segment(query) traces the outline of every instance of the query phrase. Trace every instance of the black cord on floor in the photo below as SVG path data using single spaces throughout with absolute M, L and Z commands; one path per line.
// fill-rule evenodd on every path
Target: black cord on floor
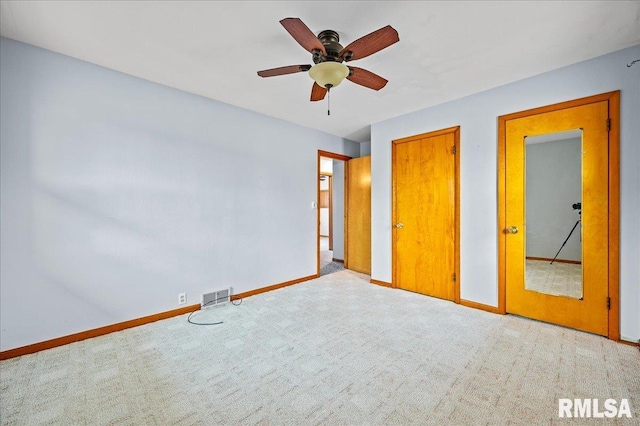
M 199 309 L 197 309 L 190 313 L 187 319 L 188 323 L 195 325 L 216 325 L 223 324 L 223 321 L 206 323 L 195 322 L 191 320 L 191 317 L 194 313 L 199 311 Z
M 205 323 L 195 322 L 191 320 L 192 315 L 199 311 L 203 308 L 211 304 L 216 302 L 221 299 L 217 299 L 212 301 L 211 301 L 202 306 L 198 309 L 196 309 L 189 314 L 187 319 L 188 323 L 195 325 L 216 325 L 223 324 L 223 321 Z M 243 298 L 240 298 L 238 303 L 234 303 L 234 301 L 230 301 L 234 306 L 238 306 L 243 303 L 242 302 Z

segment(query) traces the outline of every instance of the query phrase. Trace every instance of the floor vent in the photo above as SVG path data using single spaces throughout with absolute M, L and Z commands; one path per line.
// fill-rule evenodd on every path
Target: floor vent
M 231 296 L 230 288 L 220 290 L 216 291 L 202 294 L 201 299 L 201 308 L 209 307 L 226 303 L 230 301 L 230 294 Z

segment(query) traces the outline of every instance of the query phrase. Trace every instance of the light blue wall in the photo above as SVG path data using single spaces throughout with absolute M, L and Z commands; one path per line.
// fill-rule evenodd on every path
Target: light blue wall
M 198 303 L 201 292 L 229 286 L 237 293 L 316 274 L 316 212 L 310 205 L 316 199 L 317 149 L 358 157 L 360 148 L 357 143 L 143 80 L 4 38 L 0 40 L 1 240 L 0 297 L 1 351 L 176 308 L 178 292 L 187 292 L 189 304 Z
M 640 63 L 630 68 L 625 65 L 640 57 L 640 45 L 450 102 L 378 123 L 372 124 L 372 279 L 391 282 L 391 140 L 459 125 L 461 126 L 461 298 L 497 307 L 497 117 L 505 114 L 621 89 L 621 252 L 621 333 L 624 339 L 637 341 L 640 337 L 640 229 L 638 217 L 640 209 L 640 84 Z
M 368 142 L 364 142 L 360 143 L 360 157 L 368 156 L 371 155 L 371 143 L 369 140 Z

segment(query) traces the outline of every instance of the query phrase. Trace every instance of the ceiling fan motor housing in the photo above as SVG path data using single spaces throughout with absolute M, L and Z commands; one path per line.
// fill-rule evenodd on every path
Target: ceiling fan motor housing
M 314 50 L 313 53 L 313 62 L 316 64 L 327 61 L 339 62 L 343 62 L 343 58 L 339 56 L 340 50 L 342 52 L 343 46 L 339 44 L 339 35 L 336 31 L 330 30 L 324 30 L 318 34 L 317 38 L 322 42 L 327 54 L 325 57 L 320 51 Z

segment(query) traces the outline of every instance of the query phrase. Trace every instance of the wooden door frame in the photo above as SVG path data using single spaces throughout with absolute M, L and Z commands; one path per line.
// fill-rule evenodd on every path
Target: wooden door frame
M 321 173 L 321 158 L 327 158 L 342 161 L 345 163 L 345 172 L 344 174 L 345 182 L 342 184 L 346 186 L 346 179 L 347 163 L 352 157 L 344 155 L 321 150 L 318 150 L 317 157 L 317 171 L 316 175 L 317 193 L 317 199 L 316 203 L 317 207 L 316 212 L 316 234 L 317 238 L 316 245 L 316 253 L 317 267 L 316 276 L 320 277 L 320 201 L 320 182 L 319 177 Z M 346 257 L 346 223 L 345 226 L 344 233 L 345 259 Z M 346 216 L 346 189 L 345 191 L 344 210 Z M 332 209 L 332 201 L 330 196 L 330 203 Z
M 397 184 L 396 171 L 394 166 L 396 162 L 396 145 L 402 143 L 410 142 L 416 140 L 448 134 L 454 134 L 454 139 L 455 153 L 454 157 L 455 167 L 455 211 L 454 216 L 455 230 L 454 253 L 454 272 L 456 276 L 454 283 L 454 294 L 453 303 L 460 304 L 460 283 L 461 279 L 460 274 L 460 126 L 452 127 L 398 139 L 392 141 L 392 221 L 391 225 L 392 235 L 392 279 L 391 288 L 398 288 L 397 282 L 396 257 L 396 238 L 395 224 L 398 223 L 396 204 L 396 186 Z
M 506 234 L 502 231 L 506 226 L 506 124 L 510 120 L 601 102 L 608 101 L 610 125 L 608 146 L 609 156 L 608 230 L 609 234 L 608 253 L 608 292 L 610 300 L 610 309 L 608 313 L 608 339 L 620 341 L 619 288 L 619 230 L 620 214 L 619 207 L 620 175 L 619 171 L 620 155 L 619 147 L 620 131 L 619 125 L 620 119 L 620 91 L 615 91 L 523 111 L 505 115 L 498 117 L 498 313 L 506 314 Z
M 328 178 L 328 191 L 329 200 L 328 204 L 329 204 L 328 218 L 329 224 L 328 223 L 329 233 L 329 250 L 332 251 L 333 249 L 333 190 L 333 178 L 332 173 L 325 174 Z
M 328 206 L 325 208 L 328 208 L 328 233 L 327 237 L 329 238 L 329 250 L 333 250 L 333 204 L 332 197 L 333 175 L 331 172 L 322 172 L 318 175 L 327 177 L 327 185 L 328 189 L 324 190 L 328 192 Z M 323 208 L 320 204 L 318 208 Z

